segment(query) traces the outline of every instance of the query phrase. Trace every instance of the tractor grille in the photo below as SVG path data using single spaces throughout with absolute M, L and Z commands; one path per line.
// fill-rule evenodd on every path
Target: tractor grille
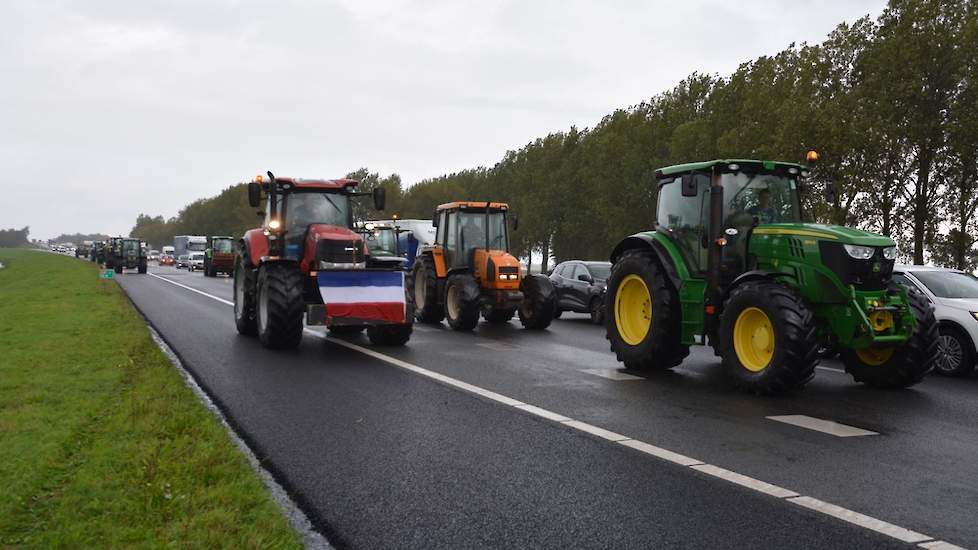
M 882 248 L 877 248 L 873 257 L 867 260 L 858 260 L 849 256 L 841 243 L 832 242 L 821 240 L 819 244 L 822 263 L 836 274 L 844 285 L 853 285 L 857 290 L 868 291 L 885 290 L 891 279 L 895 261 L 882 258 Z
M 499 268 L 499 272 L 502 274 L 518 274 L 519 270 L 519 268 L 514 266 L 504 266 Z
M 362 241 L 358 240 L 335 240 L 325 239 L 318 241 L 316 249 L 316 260 L 320 262 L 325 262 L 331 264 L 364 263 L 365 259 Z

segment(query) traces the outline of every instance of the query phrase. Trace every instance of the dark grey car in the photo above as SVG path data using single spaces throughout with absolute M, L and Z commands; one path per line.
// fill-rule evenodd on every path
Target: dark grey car
M 570 311 L 590 314 L 592 322 L 600 325 L 604 320 L 604 296 L 606 289 L 606 283 L 610 273 L 611 263 L 602 261 L 590 261 L 572 260 L 558 264 L 551 274 L 550 278 L 557 292 L 557 306 L 555 312 L 555 317 L 559 317 L 563 311 Z

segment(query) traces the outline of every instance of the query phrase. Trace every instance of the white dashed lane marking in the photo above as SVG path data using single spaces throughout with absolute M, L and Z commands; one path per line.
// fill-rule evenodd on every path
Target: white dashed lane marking
M 880 435 L 876 432 L 862 429 L 831 421 L 803 415 L 782 415 L 780 416 L 767 416 L 766 418 L 772 420 L 840 437 L 852 437 Z
M 958 547 L 932 537 L 808 496 L 800 496 L 796 492 L 745 475 L 708 464 L 696 459 L 586 423 L 559 414 L 412 364 L 388 355 L 306 328 L 305 332 L 311 335 L 440 382 L 541 418 L 615 443 L 699 472 L 802 507 L 899 540 L 933 550 L 956 550 Z M 823 426 L 827 423 L 833 426 L 818 431 L 840 435 L 840 427 L 861 432 L 853 435 L 875 435 L 873 432 L 801 415 L 790 415 L 778 417 L 767 417 L 783 422 L 785 418 L 808 418 L 801 423 L 815 424 Z M 153 275 L 158 279 L 232 306 L 232 302 L 162 277 Z M 786 423 L 800 425 L 796 421 Z
M 582 372 L 599 376 L 604 378 L 619 381 L 644 380 L 644 378 L 623 372 L 618 369 L 587 369 L 580 372 Z

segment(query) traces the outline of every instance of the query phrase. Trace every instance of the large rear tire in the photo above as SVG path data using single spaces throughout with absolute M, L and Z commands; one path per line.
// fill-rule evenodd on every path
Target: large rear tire
M 549 278 L 540 274 L 533 274 L 525 276 L 521 283 L 521 289 L 524 295 L 523 302 L 518 309 L 519 318 L 524 328 L 535 330 L 542 330 L 547 328 L 555 318 L 556 300 L 556 290 Z
M 439 323 L 445 318 L 445 312 L 443 304 L 439 303 L 437 289 L 437 276 L 433 260 L 430 255 L 425 254 L 417 258 L 412 275 L 413 297 L 416 318 L 419 322 L 428 323 Z
M 242 335 L 253 336 L 257 334 L 257 325 L 255 315 L 256 273 L 254 269 L 245 266 L 243 257 L 237 256 L 235 260 L 236 266 L 233 283 L 234 295 L 234 314 L 237 331 Z
M 146 274 L 147 272 L 147 265 L 144 261 L 144 263 L 139 264 L 137 270 L 139 274 Z
M 480 313 L 480 289 L 478 284 L 472 276 L 466 273 L 459 273 L 450 276 L 446 284 L 444 306 L 446 320 L 452 329 L 458 331 L 471 331 L 477 326 Z
M 287 349 L 297 347 L 301 341 L 303 329 L 303 317 L 304 303 L 302 289 L 302 276 L 296 264 L 275 262 L 263 265 L 259 268 L 256 301 L 256 314 L 259 338 L 266 347 L 278 349 Z
M 413 331 L 413 324 L 404 324 L 400 325 L 389 325 L 367 326 L 367 335 L 372 344 L 384 346 L 402 346 L 408 342 Z
M 935 366 L 939 358 L 939 348 L 940 344 L 938 327 L 933 308 L 925 297 L 913 293 L 908 293 L 909 304 L 917 325 L 916 330 L 907 342 L 898 347 L 872 348 L 859 350 L 843 349 L 841 355 L 846 371 L 850 373 L 856 381 L 873 387 L 886 388 L 905 388 L 919 383 Z
M 483 310 L 482 314 L 483 318 L 489 323 L 500 324 L 508 323 L 512 319 L 516 313 L 516 308 L 502 309 L 494 309 Z
M 718 346 L 724 368 L 736 385 L 750 392 L 767 395 L 781 394 L 801 387 L 811 379 L 818 361 L 818 344 L 814 315 L 805 302 L 789 288 L 774 281 L 747 281 L 734 288 L 724 306 L 719 325 Z
M 605 298 L 606 336 L 619 361 L 623 362 L 627 368 L 635 370 L 667 370 L 679 365 L 689 353 L 689 346 L 681 343 L 681 314 L 678 294 L 665 275 L 657 259 L 649 252 L 637 250 L 626 252 L 613 266 Z

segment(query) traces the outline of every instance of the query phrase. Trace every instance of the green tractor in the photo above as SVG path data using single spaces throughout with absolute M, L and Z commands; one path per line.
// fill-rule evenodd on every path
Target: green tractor
M 659 186 L 656 229 L 622 239 L 611 255 L 613 266 L 606 295 L 606 326 L 611 348 L 628 369 L 661 370 L 679 366 L 693 344 L 711 344 L 734 383 L 749 392 L 778 395 L 801 387 L 813 377 L 821 348 L 838 349 L 847 372 L 857 381 L 876 387 L 899 388 L 917 384 L 934 366 L 938 351 L 937 324 L 929 302 L 891 280 L 897 252 L 893 239 L 858 229 L 802 222 L 801 194 L 809 187 L 809 171 L 819 156 L 810 150 L 807 165 L 757 160 L 717 160 L 666 167 L 655 171 Z M 830 182 L 824 190 L 827 201 L 835 202 L 835 189 Z

